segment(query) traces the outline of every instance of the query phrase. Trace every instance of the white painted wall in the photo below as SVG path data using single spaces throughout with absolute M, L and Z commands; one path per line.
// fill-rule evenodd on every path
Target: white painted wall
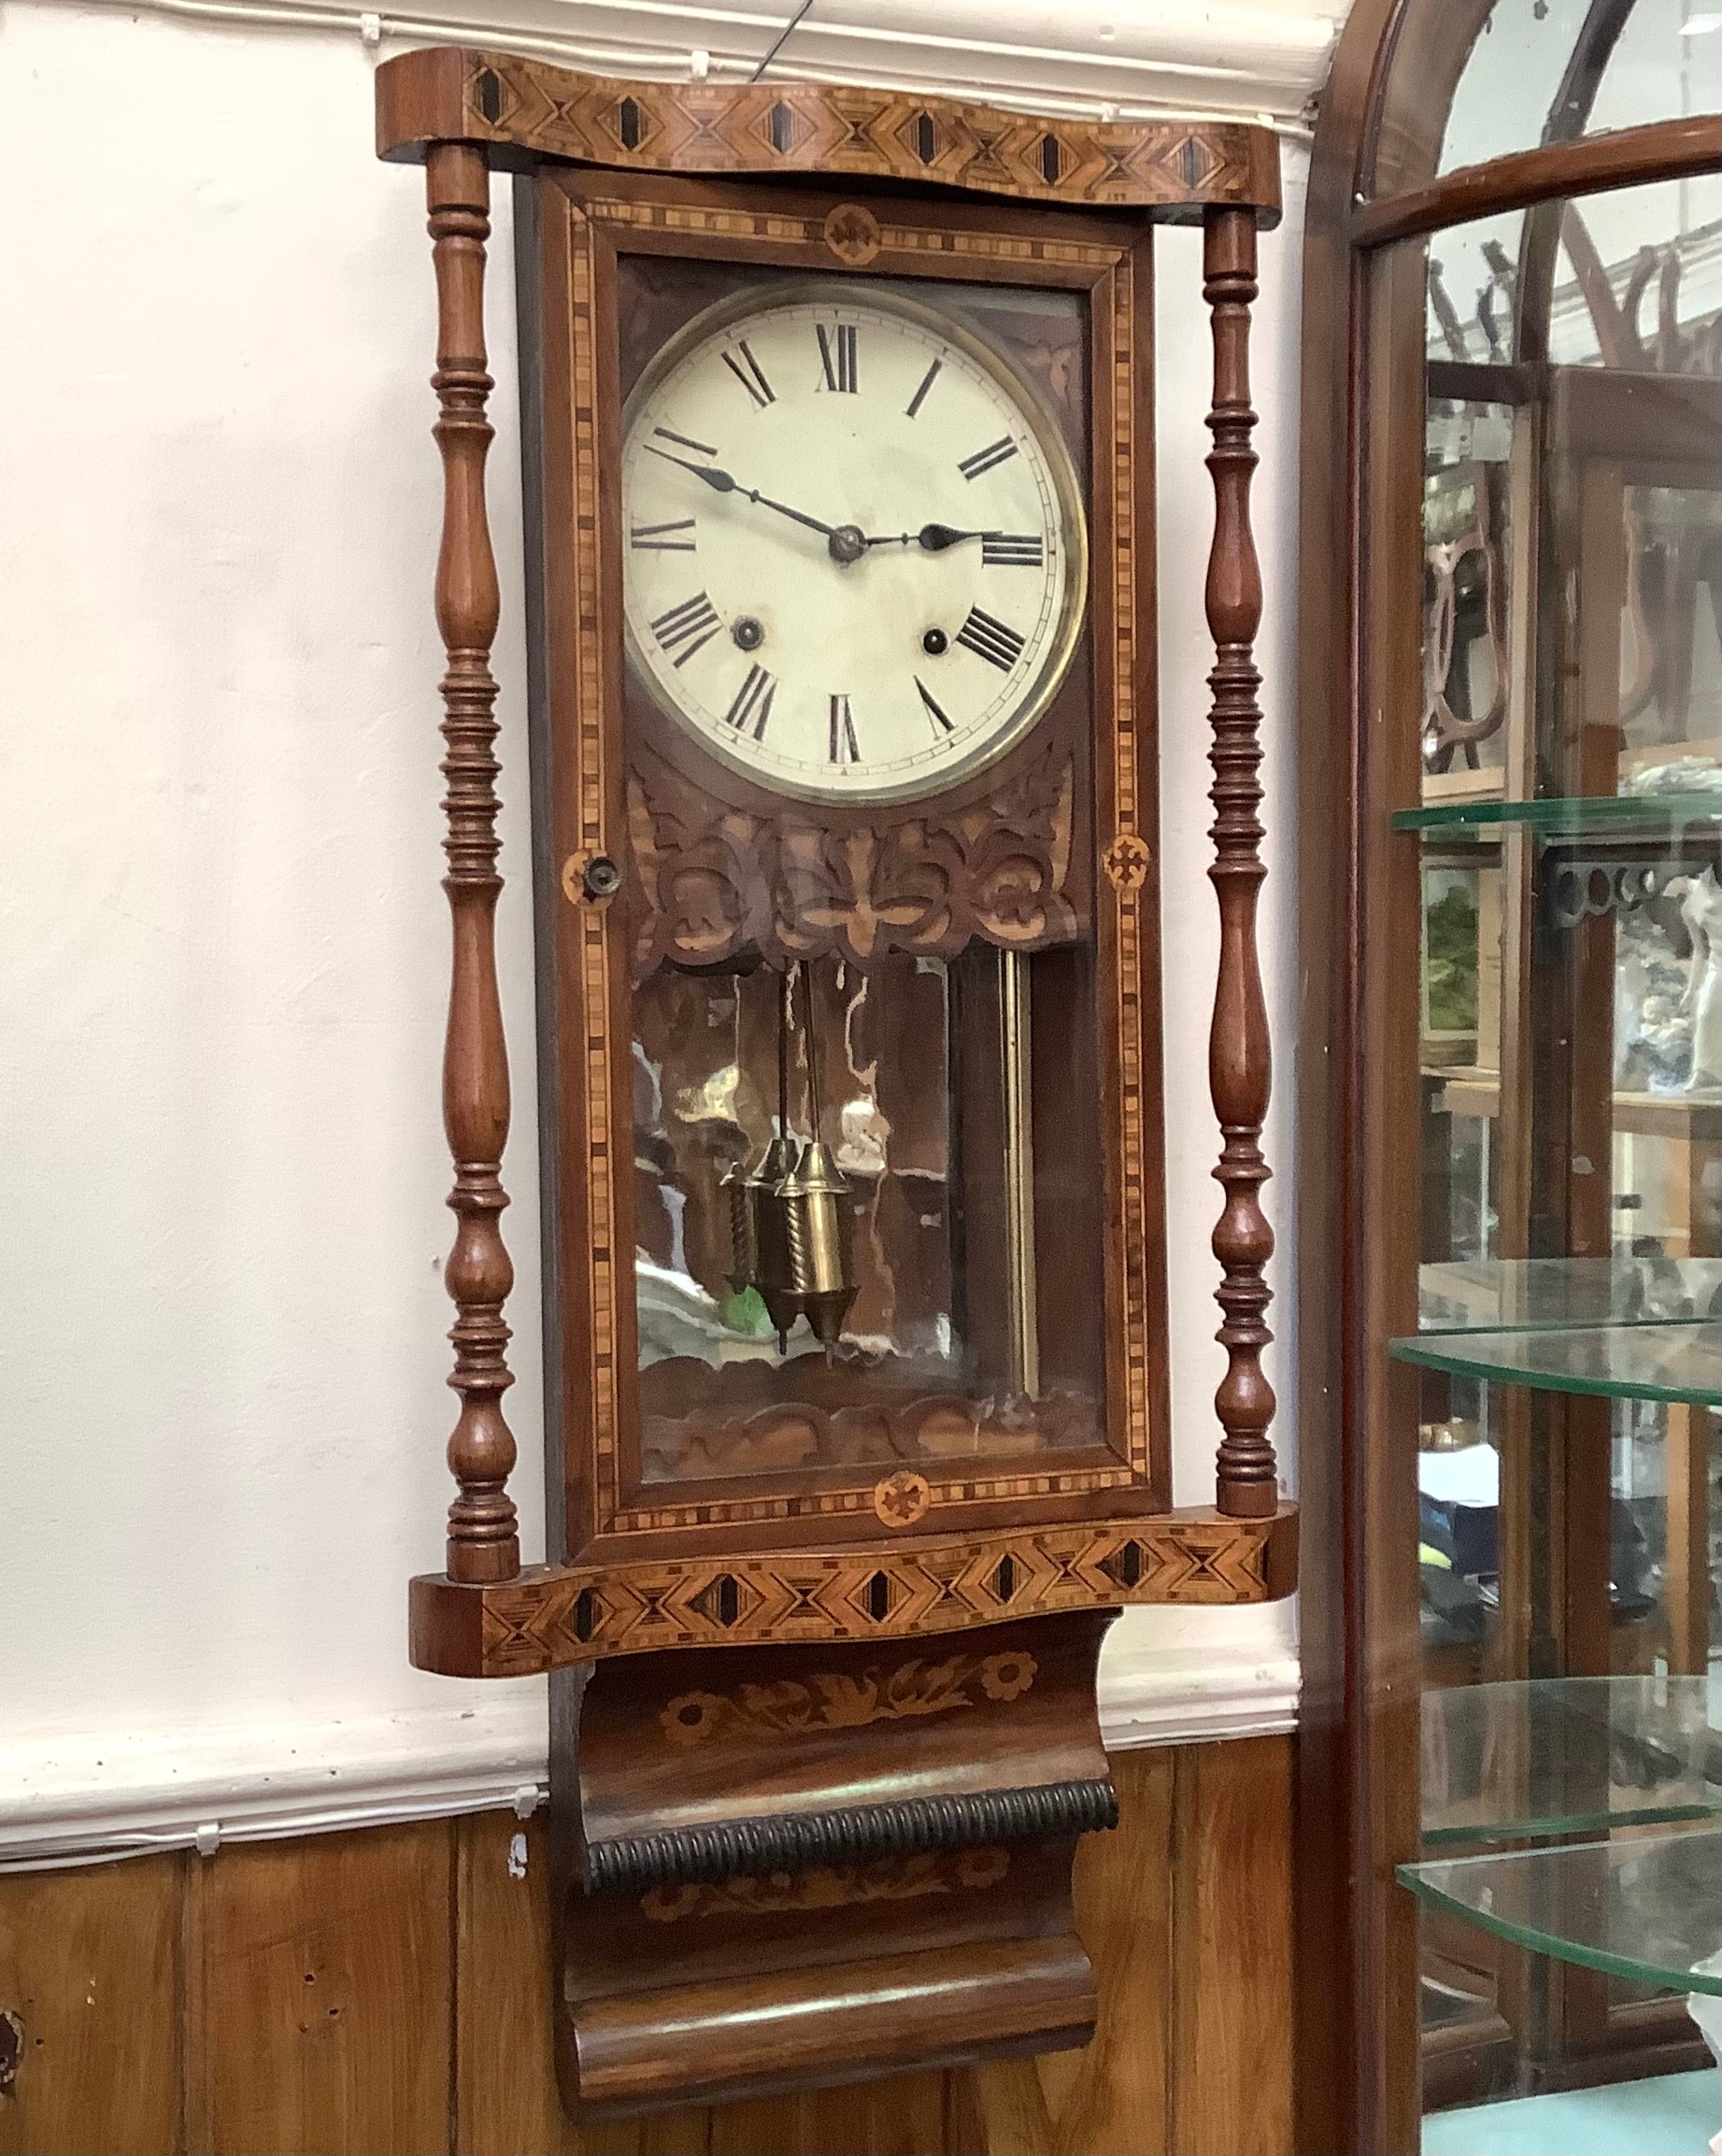
M 373 161 L 370 63 L 356 36 L 172 22 L 111 8 L 16 4 L 0 14 L 0 183 L 11 209 L 0 485 L 0 618 L 7 657 L 0 763 L 10 852 L 0 899 L 0 1082 L 10 1164 L 0 1288 L 4 1466 L 0 1839 L 99 1823 L 337 1810 L 349 1791 L 413 1806 L 496 1793 L 542 1767 L 542 1693 L 536 1686 L 462 1687 L 406 1667 L 404 1580 L 439 1562 L 448 1424 L 441 1265 L 450 1234 L 437 1080 L 448 936 L 438 877 L 437 650 L 429 600 L 440 501 L 428 386 L 434 321 L 420 173 Z M 1161 251 L 1160 446 L 1171 1264 L 1178 1498 L 1211 1490 L 1216 1134 L 1206 1102 L 1205 1037 L 1217 946 L 1207 862 L 1204 429 L 1208 356 L 1196 236 L 1174 234 Z M 1293 533 L 1300 156 L 1287 155 L 1288 221 L 1267 247 L 1257 363 L 1264 461 L 1256 505 L 1267 578 L 1269 858 L 1264 950 L 1282 1060 L 1270 1146 L 1274 1217 L 1291 1219 Z M 518 1107 L 508 1156 L 519 1500 L 528 1550 L 540 1549 L 536 1232 L 528 899 L 512 882 L 499 921 Z M 507 606 L 498 650 L 507 869 L 527 862 L 517 442 L 507 190 L 500 189 L 489 303 L 497 428 L 491 498 Z M 1143 1614 L 1136 1637 L 1245 1695 L 1285 1685 L 1288 1613 Z

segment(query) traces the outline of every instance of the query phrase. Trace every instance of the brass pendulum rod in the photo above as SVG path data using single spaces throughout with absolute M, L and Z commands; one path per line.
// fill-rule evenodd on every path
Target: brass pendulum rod
M 806 1101 L 808 1134 L 810 1141 L 817 1143 L 819 1137 L 820 1098 L 818 1054 L 818 1041 L 814 998 L 814 968 L 810 963 L 803 972 L 807 1078 Z
M 786 967 L 779 980 L 777 1050 L 778 1073 L 778 1133 L 784 1138 L 790 1137 L 790 1048 L 794 1027 L 794 991 L 801 962 L 795 961 Z
M 1037 1294 L 1032 1107 L 1032 1045 L 1028 961 L 1020 951 L 1000 950 L 1000 1013 L 1005 1148 L 1006 1255 L 1009 1283 L 1011 1380 L 1013 1391 L 1027 1399 L 1039 1393 Z

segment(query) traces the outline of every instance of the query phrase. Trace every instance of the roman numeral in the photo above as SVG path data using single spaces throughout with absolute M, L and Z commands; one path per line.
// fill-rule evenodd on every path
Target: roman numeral
M 923 705 L 932 722 L 935 735 L 951 733 L 954 729 L 953 722 L 920 679 L 915 677 L 915 685 Z
M 666 427 L 658 426 L 653 429 L 655 436 L 676 444 L 685 449 L 697 451 L 708 457 L 715 457 L 718 453 L 715 446 L 705 444 L 684 435 Z
M 956 640 L 1002 670 L 1009 672 L 1018 659 L 1024 647 L 1024 636 L 978 607 L 973 607 Z
M 747 393 L 756 408 L 762 409 L 775 400 L 775 394 L 767 378 L 746 341 L 739 339 L 733 350 L 724 351 L 721 355 L 724 363 Z
M 839 323 L 829 331 L 825 324 L 816 324 L 824 385 L 826 391 L 854 393 L 858 389 L 858 331 L 856 325 Z
M 912 419 L 916 418 L 934 381 L 942 367 L 942 360 L 934 358 L 905 409 L 906 415 Z
M 960 462 L 959 467 L 967 480 L 973 480 L 1018 453 L 1018 445 L 1008 435 L 998 440 Z
M 776 684 L 775 677 L 756 663 L 751 665 L 744 681 L 725 716 L 725 722 L 738 733 L 750 728 L 752 740 L 763 739 Z
M 860 762 L 859 750 L 847 694 L 832 694 L 830 700 L 829 761 L 839 765 Z
M 673 663 L 677 668 L 719 633 L 721 624 L 704 590 L 651 621 L 650 627 L 663 651 L 674 654 Z
M 632 524 L 630 532 L 630 544 L 635 550 L 668 551 L 693 551 L 697 550 L 694 537 L 695 519 L 689 518 L 653 524 Z
M 1045 553 L 1043 537 L 1039 535 L 1013 535 L 999 533 L 982 535 L 981 555 L 984 565 L 1043 565 Z

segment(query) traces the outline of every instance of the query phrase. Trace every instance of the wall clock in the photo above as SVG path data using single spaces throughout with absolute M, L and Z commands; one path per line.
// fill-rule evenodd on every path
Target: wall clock
M 422 1667 L 475 1678 L 551 1671 L 559 2062 L 571 2109 L 621 2109 L 1086 2041 L 1095 1996 L 1068 1902 L 1075 1841 L 1116 1817 L 1093 1704 L 1100 1639 L 1123 1604 L 1265 1600 L 1293 1584 L 1296 1514 L 1278 1498 L 1263 1378 L 1267 1040 L 1252 931 L 1259 879 L 1246 343 L 1258 222 L 1278 207 L 1273 137 L 1247 126 L 1055 122 L 871 91 L 607 82 L 503 55 L 437 50 L 378 71 L 379 149 L 426 162 L 438 293 L 448 878 L 456 937 L 444 1098 L 456 1172 L 454 1498 L 446 1572 L 412 1582 L 412 1655 Z M 1212 1065 L 1222 1126 L 1222 1443 L 1214 1507 L 1171 1509 L 1165 1347 L 1153 617 L 1151 236 L 1161 216 L 1203 220 L 1216 340 L 1216 791 L 1223 951 Z M 550 1552 L 523 1565 L 507 1480 L 506 1060 L 491 939 L 498 893 L 491 648 L 500 602 L 485 522 L 482 283 L 491 167 L 514 169 L 525 423 Z

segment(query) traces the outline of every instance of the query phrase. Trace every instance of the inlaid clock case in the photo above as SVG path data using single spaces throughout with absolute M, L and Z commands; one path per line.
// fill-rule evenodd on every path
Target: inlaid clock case
M 443 1101 L 453 1166 L 454 1427 L 447 1569 L 411 1582 L 412 1659 L 451 1677 L 550 1676 L 554 2032 L 564 2095 L 576 2115 L 1074 2046 L 1092 2031 L 1097 1992 L 1070 1904 L 1078 1837 L 1117 1819 L 1094 1697 L 1100 1641 L 1121 1604 L 1264 1601 L 1295 1584 L 1296 1510 L 1278 1498 L 1262 1353 L 1271 1235 L 1259 1200 L 1270 1058 L 1253 933 L 1260 838 L 1247 342 L 1259 226 L 1278 209 L 1273 138 L 1240 123 L 1054 121 L 851 86 L 615 83 L 492 52 L 419 51 L 378 70 L 378 150 L 424 162 L 438 295 L 437 428 L 446 494 L 437 576 L 453 953 Z M 681 337 L 778 291 L 891 295 L 980 348 L 1062 439 L 1088 521 L 1086 589 L 1076 638 L 986 755 L 920 792 L 773 786 L 690 730 L 665 668 L 655 694 L 629 653 L 625 428 L 631 395 Z M 1214 339 L 1213 750 L 1221 950 L 1209 1068 L 1221 1140 L 1219 1447 L 1214 1506 L 1168 1506 L 1157 853 L 1150 219 L 1201 220 Z M 484 275 L 491 170 L 514 169 L 524 400 L 547 1400 L 548 1563 L 523 1563 L 508 1479 L 507 1056 L 492 942 L 499 874 L 492 644 L 502 601 L 487 530 Z M 839 1313 L 772 1309 L 767 1271 L 724 1260 L 720 1197 L 774 1125 L 829 1152 L 857 1198 L 856 1247 Z M 732 704 L 761 648 L 708 593 Z M 865 348 L 814 356 L 835 390 L 875 379 Z M 707 459 L 723 443 L 695 433 L 689 485 L 734 499 Z M 996 445 L 951 440 L 950 458 L 983 478 Z M 678 624 L 698 587 L 633 625 Z
M 548 1272 L 562 1429 L 564 1550 L 585 1559 L 668 1534 L 691 1553 L 742 1540 L 779 1547 L 877 1536 L 905 1479 L 925 1526 L 955 1532 L 1034 1515 L 1050 1522 L 1168 1508 L 1153 693 L 1150 273 L 1146 233 L 1004 206 L 858 204 L 851 195 L 705 188 L 656 178 L 561 172 L 520 186 L 517 223 L 537 377 L 526 386 L 537 508 L 531 650 L 545 656 L 534 689 L 541 936 L 556 956 L 539 974 Z M 720 763 L 663 712 L 627 650 L 620 583 L 626 547 L 617 452 L 629 394 L 663 348 L 716 307 L 820 290 L 847 275 L 854 289 L 933 306 L 1018 369 L 1063 433 L 1086 498 L 1092 569 L 1072 661 L 1039 720 L 986 768 L 919 801 L 795 801 Z M 920 1447 L 914 1427 L 842 1432 L 829 1458 L 831 1422 L 878 1392 L 876 1365 L 847 1398 L 842 1376 L 802 1357 L 772 1400 L 743 1385 L 733 1413 L 690 1380 L 686 1357 L 641 1370 L 630 1252 L 652 1247 L 651 1192 L 611 1137 L 633 1126 L 639 1061 L 625 1045 L 656 1020 L 665 1057 L 688 1033 L 704 980 L 819 960 L 828 1038 L 848 1038 L 838 1007 L 844 979 L 904 977 L 978 944 L 1020 954 L 1070 950 L 1064 985 L 1049 967 L 1036 1038 L 1070 1081 L 1036 1072 L 1059 1197 L 1040 1209 L 1057 1224 L 1060 1295 L 1042 1307 L 1046 1330 L 1091 1313 L 1094 1409 L 1089 1428 L 989 1439 L 984 1412 Z M 650 1475 L 642 1439 L 676 1415 L 705 1419 L 700 1464 L 767 1421 L 757 1473 Z M 925 1020 L 905 994 L 890 1049 Z M 617 864 L 615 891 L 591 891 L 592 862 Z M 970 1249 L 988 1249 L 997 1223 L 975 1218 Z M 901 1388 L 903 1416 L 927 1415 L 912 1384 Z M 714 1074 L 690 1066 L 678 1074 L 684 1094 Z M 1084 1187 L 1068 1166 L 1082 1152 L 1094 1169 Z

